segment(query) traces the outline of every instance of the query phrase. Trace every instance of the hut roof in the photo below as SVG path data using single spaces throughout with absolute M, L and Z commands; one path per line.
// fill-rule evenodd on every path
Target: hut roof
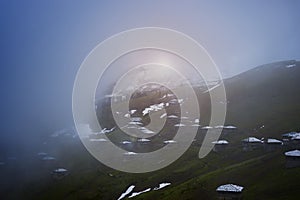
M 269 138 L 267 141 L 268 144 L 282 144 L 282 141 L 280 140 Z
M 234 192 L 238 193 L 242 192 L 243 188 L 244 187 L 233 184 L 224 184 L 226 185 L 222 185 L 217 188 L 216 191 L 221 192 Z
M 263 143 L 263 141 L 254 137 L 249 137 L 247 138 L 241 141 L 244 141 L 242 142 L 255 143 Z
M 56 169 L 52 172 L 59 173 L 63 173 L 68 171 L 68 170 L 63 168 L 60 168 Z
M 219 140 L 217 141 L 211 142 L 214 144 L 221 145 L 225 145 L 230 143 L 226 140 Z
M 296 157 L 300 157 L 300 151 L 298 150 L 295 150 L 291 151 L 285 152 L 285 156 Z

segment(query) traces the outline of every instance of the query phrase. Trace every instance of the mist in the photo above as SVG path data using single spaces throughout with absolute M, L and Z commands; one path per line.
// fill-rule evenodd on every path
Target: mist
M 31 165 L 38 151 L 43 151 L 43 143 L 48 141 L 51 136 L 55 131 L 74 126 L 72 114 L 72 90 L 77 71 L 84 59 L 92 49 L 102 41 L 114 34 L 133 28 L 151 26 L 174 29 L 190 36 L 204 46 L 218 66 L 223 77 L 227 78 L 262 64 L 281 60 L 300 59 L 300 50 L 299 1 L 254 1 L 249 2 L 231 1 L 212 1 L 208 2 L 196 1 L 129 1 L 123 4 L 119 1 L 93 2 L 83 4 L 79 1 L 51 1 L 47 2 L 33 1 L 0 1 L 0 8 L 1 42 L 0 77 L 1 99 L 0 108 L 1 112 L 0 143 L 0 162 L 15 162 L 14 166 Z

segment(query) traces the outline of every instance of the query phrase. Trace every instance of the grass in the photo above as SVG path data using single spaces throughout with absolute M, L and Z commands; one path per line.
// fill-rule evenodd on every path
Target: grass
M 300 71 L 285 72 L 278 68 L 274 69 L 268 67 L 264 68 L 255 69 L 225 81 L 229 103 L 226 124 L 238 125 L 238 130 L 223 132 L 220 139 L 227 139 L 230 143 L 224 151 L 211 153 L 203 159 L 197 158 L 203 136 L 205 132 L 198 129 L 197 142 L 193 143 L 184 155 L 167 167 L 154 172 L 142 174 L 130 174 L 113 170 L 96 161 L 84 148 L 81 143 L 62 143 L 57 148 L 59 158 L 64 166 L 70 170 L 70 175 L 60 180 L 53 180 L 47 173 L 43 173 L 43 178 L 25 185 L 21 190 L 23 199 L 116 199 L 132 184 L 136 185 L 135 191 L 140 191 L 150 187 L 154 188 L 163 182 L 169 182 L 173 184 L 161 190 L 148 192 L 138 196 L 133 199 L 164 199 L 168 200 L 185 199 L 217 199 L 216 189 L 220 184 L 233 183 L 244 186 L 243 199 L 298 199 L 300 190 L 300 168 L 285 169 L 284 152 L 290 148 L 285 147 L 269 152 L 262 147 L 246 152 L 242 150 L 241 140 L 249 136 L 266 137 L 264 138 L 274 137 L 280 139 L 282 134 L 289 131 L 296 131 L 300 129 L 299 117 L 300 113 L 300 94 L 298 86 L 298 75 Z M 203 95 L 198 89 L 197 93 L 201 110 L 201 123 L 207 126 L 207 120 L 210 116 L 208 95 Z M 104 117 L 101 123 L 114 125 L 111 118 Z M 111 136 L 113 140 L 120 141 L 120 133 Z M 263 124 L 265 128 L 259 129 Z M 126 139 L 122 135 L 121 140 Z M 144 98 L 140 101 L 145 103 Z

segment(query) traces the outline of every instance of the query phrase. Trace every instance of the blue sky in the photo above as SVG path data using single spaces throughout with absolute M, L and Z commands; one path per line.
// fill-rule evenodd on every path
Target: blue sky
M 1 136 L 8 135 L 15 132 L 21 133 L 26 129 L 34 131 L 42 130 L 47 126 L 49 130 L 72 123 L 71 98 L 73 84 L 77 70 L 85 57 L 97 44 L 113 34 L 132 28 L 148 26 L 156 26 L 174 29 L 190 35 L 206 48 L 220 69 L 223 76 L 231 76 L 261 64 L 288 59 L 300 59 L 300 28 L 299 24 L 300 14 L 300 1 L 294 1 L 201 1 L 177 1 L 173 0 L 165 1 L 137 1 L 133 0 L 120 1 L 15 1 L 4 0 L 0 1 L 0 14 L 1 66 L 0 70 L 1 98 Z

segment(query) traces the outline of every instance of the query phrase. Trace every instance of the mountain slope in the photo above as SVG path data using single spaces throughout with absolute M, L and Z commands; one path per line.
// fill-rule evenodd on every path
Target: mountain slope
M 235 124 L 248 132 L 253 132 L 254 134 L 267 133 L 273 136 L 279 136 L 284 131 L 300 130 L 299 118 L 300 114 L 300 89 L 299 85 L 300 71 L 300 61 L 283 61 L 260 66 L 229 79 L 225 80 L 225 84 L 228 102 L 227 122 Z M 265 127 L 260 129 L 261 126 Z
M 140 196 L 136 199 L 218 199 L 215 190 L 219 185 L 227 183 L 235 183 L 244 186 L 243 199 L 298 199 L 299 178 L 300 178 L 299 168 L 285 169 L 285 161 L 284 152 L 295 147 L 285 146 L 267 153 L 264 148 L 259 148 L 252 151 L 243 151 L 240 140 L 248 135 L 268 138 L 271 137 L 281 138 L 281 134 L 290 131 L 300 131 L 299 115 L 300 117 L 300 89 L 298 86 L 298 78 L 300 74 L 300 62 L 292 61 L 283 61 L 260 66 L 231 78 L 225 81 L 228 103 L 227 123 L 236 125 L 239 129 L 240 134 L 222 135 L 221 138 L 229 140 L 230 144 L 230 148 L 222 152 L 211 152 L 202 162 L 207 163 L 210 169 L 209 172 L 203 171 L 203 167 L 199 162 L 195 161 L 189 164 L 190 168 L 186 169 L 195 176 L 179 184 L 159 192 L 150 192 Z
M 132 199 L 216 199 L 218 194 L 214 191 L 220 184 L 233 183 L 244 186 L 243 199 L 297 199 L 300 183 L 300 177 L 299 168 L 286 169 L 284 152 L 291 149 L 287 145 L 273 151 L 266 151 L 264 147 L 248 151 L 244 151 L 240 140 L 250 135 L 265 138 L 274 137 L 280 139 L 282 134 L 288 131 L 300 131 L 299 119 L 300 109 L 300 91 L 298 80 L 300 73 L 300 63 L 295 61 L 284 61 L 260 66 L 224 81 L 228 100 L 228 110 L 225 124 L 231 124 L 238 127 L 238 131 L 231 131 L 227 134 L 222 134 L 220 139 L 225 139 L 229 141 L 229 145 L 224 151 L 218 152 L 211 151 L 208 156 L 203 159 L 197 159 L 201 140 L 195 141 L 184 155 L 169 166 L 154 172 L 142 174 L 130 174 L 117 171 L 104 166 L 91 156 L 85 149 L 78 138 L 68 137 L 64 135 L 49 139 L 43 151 L 53 154 L 57 159 L 56 167 L 65 167 L 70 171 L 69 175 L 60 180 L 54 180 L 51 176 L 52 167 L 36 158 L 30 158 L 38 164 L 28 169 L 39 174 L 38 178 L 19 183 L 19 187 L 14 190 L 0 191 L 0 196 L 4 199 L 17 199 L 12 196 L 12 192 L 25 199 L 116 199 L 131 185 L 136 185 L 134 192 L 142 191 L 150 187 L 154 188 L 163 182 L 170 182 L 171 185 L 161 190 L 147 192 Z M 198 92 L 201 106 L 205 109 L 208 104 L 207 93 Z M 9 165 L 4 165 L 1 172 L 2 177 L 9 172 L 15 173 Z M 204 135 L 205 130 L 199 129 L 198 135 Z M 19 173 L 29 174 L 27 170 Z

